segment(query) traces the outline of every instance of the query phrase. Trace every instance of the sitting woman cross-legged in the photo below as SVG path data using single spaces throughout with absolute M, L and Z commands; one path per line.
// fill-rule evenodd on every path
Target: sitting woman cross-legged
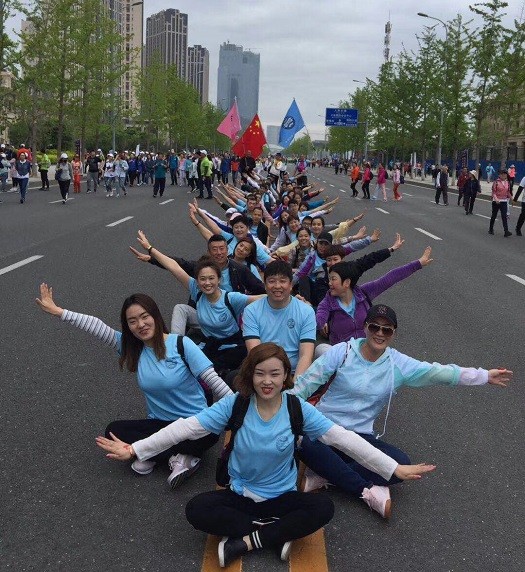
M 218 399 L 232 392 L 216 373 L 210 361 L 189 338 L 169 334 L 157 305 L 148 295 L 138 293 L 125 299 L 121 312 L 122 333 L 112 329 L 96 317 L 77 313 L 58 307 L 53 300 L 52 289 L 44 283 L 40 287 L 40 297 L 36 300 L 42 310 L 91 334 L 110 347 L 118 351 L 120 367 L 136 373 L 139 386 L 145 397 L 148 414 L 147 419 L 113 421 L 107 426 L 105 433 L 108 438 L 112 434 L 124 440 L 133 441 L 145 438 L 178 419 L 195 415 L 207 406 L 204 387 L 210 388 Z M 167 460 L 171 471 L 167 481 L 173 489 L 198 469 L 202 454 L 217 442 L 219 436 L 211 434 L 195 440 L 184 440 L 143 462 L 137 460 L 131 465 L 134 471 L 143 475 L 151 473 L 157 462 Z
M 223 536 L 218 549 L 219 563 L 223 567 L 252 550 L 264 548 L 276 548 L 282 560 L 286 560 L 290 552 L 291 541 L 311 534 L 331 520 L 334 510 L 333 502 L 324 494 L 307 494 L 296 490 L 297 468 L 294 459 L 296 441 L 292 425 L 292 409 L 296 418 L 302 418 L 301 431 L 311 439 L 340 448 L 346 454 L 351 455 L 371 471 L 377 471 L 383 478 L 418 479 L 421 475 L 434 469 L 432 465 L 400 465 L 354 433 L 334 424 L 308 403 L 295 399 L 283 398 L 283 390 L 292 387 L 291 365 L 285 351 L 275 343 L 261 343 L 252 349 L 243 364 L 236 380 L 239 394 L 222 399 L 210 408 L 189 419 L 179 420 L 148 438 L 130 445 L 115 438 L 97 437 L 97 444 L 108 453 L 109 458 L 125 461 L 136 455 L 143 461 L 186 438 L 199 438 L 211 432 L 219 435 L 229 423 L 238 399 L 245 403 L 244 415 L 235 436 L 228 461 L 229 488 L 200 494 L 190 500 L 186 507 L 186 516 L 192 526 L 209 534 Z

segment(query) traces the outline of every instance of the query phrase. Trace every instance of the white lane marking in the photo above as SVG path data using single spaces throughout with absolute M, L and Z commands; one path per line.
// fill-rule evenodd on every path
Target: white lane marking
M 390 214 L 389 212 L 381 208 L 377 207 L 375 207 L 376 209 L 377 210 L 385 214 Z
M 4 274 L 11 271 L 28 264 L 37 260 L 43 258 L 43 255 L 35 255 L 11 265 L 2 269 L 0 269 L 0 275 Z
M 413 197 L 413 195 L 405 192 L 401 194 L 403 194 L 403 196 L 405 196 Z
M 490 219 L 491 217 L 484 215 L 476 213 L 475 212 L 475 216 L 481 217 L 483 218 Z
M 59 203 L 63 202 L 63 199 L 58 200 L 49 202 L 49 204 L 52 204 Z M 68 198 L 67 201 L 68 202 L 76 199 L 73 196 L 72 198 Z
M 168 203 L 174 201 L 174 199 L 168 199 L 168 200 L 158 203 L 159 205 L 163 205 Z
M 340 192 L 346 193 L 346 190 L 342 189 L 338 189 L 340 190 Z
M 321 182 L 326 183 L 326 181 L 324 180 Z
M 331 184 L 330 183 L 330 187 L 335 187 L 335 185 Z
M 415 226 L 415 230 L 416 230 L 436 240 L 442 240 L 441 238 L 428 232 L 423 229 L 416 227 Z
M 108 227 L 113 227 L 117 225 L 132 219 L 134 218 L 133 216 L 129 216 L 122 219 L 116 221 L 105 226 Z
M 506 276 L 525 286 L 525 279 L 519 277 L 515 275 L 510 274 L 506 274 Z

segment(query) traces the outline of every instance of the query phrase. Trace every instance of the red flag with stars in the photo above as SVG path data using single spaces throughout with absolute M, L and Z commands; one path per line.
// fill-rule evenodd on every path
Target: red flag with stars
M 264 146 L 267 142 L 264 134 L 258 114 L 256 114 L 248 127 L 240 139 L 235 144 L 232 149 L 235 154 L 241 157 L 245 155 L 247 151 L 251 151 L 253 159 L 257 159 L 261 155 Z

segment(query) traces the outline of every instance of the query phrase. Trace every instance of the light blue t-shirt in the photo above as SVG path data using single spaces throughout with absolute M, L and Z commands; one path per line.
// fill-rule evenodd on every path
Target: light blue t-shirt
M 275 309 L 270 306 L 267 297 L 258 300 L 247 307 L 243 316 L 243 333 L 244 339 L 258 339 L 262 342 L 275 342 L 285 350 L 291 362 L 292 369 L 295 370 L 299 357 L 299 347 L 302 342 L 316 342 L 316 327 L 315 314 L 312 307 L 293 297 L 285 308 Z
M 210 302 L 203 293 L 197 303 L 197 298 L 200 291 L 194 278 L 190 278 L 189 284 L 190 296 L 192 300 L 196 303 L 197 316 L 201 329 L 205 336 L 217 338 L 226 338 L 236 333 L 239 329 L 238 318 L 248 304 L 249 296 L 238 292 L 228 292 L 228 299 L 234 311 L 236 318 L 234 318 L 231 312 L 226 305 L 225 300 L 225 291 L 221 290 L 221 297 L 214 303 Z
M 297 470 L 293 459 L 294 449 L 294 441 L 286 399 L 282 399 L 281 407 L 272 419 L 265 421 L 260 417 L 256 405 L 256 399 L 253 395 L 242 426 L 235 435 L 234 447 L 229 459 L 228 470 L 231 479 L 230 485 L 235 494 L 244 495 L 247 490 L 265 499 L 271 499 L 287 492 L 296 490 Z M 196 416 L 203 428 L 218 435 L 223 431 L 232 413 L 233 405 L 237 394 L 225 397 Z M 317 439 L 328 431 L 334 424 L 308 403 L 301 400 L 303 416 L 303 428 L 306 435 L 313 440 Z
M 226 268 L 221 271 L 221 281 L 220 285 L 222 290 L 229 292 L 233 291 L 233 288 L 231 284 L 230 277 L 229 269 L 229 265 L 227 265 Z
M 137 373 L 138 384 L 145 397 L 149 419 L 156 419 L 166 421 L 174 421 L 180 418 L 187 418 L 195 415 L 207 407 L 204 391 L 197 379 L 203 372 L 213 366 L 210 361 L 191 339 L 184 337 L 185 358 L 191 368 L 191 373 L 182 360 L 177 350 L 177 334 L 169 334 L 165 342 L 166 348 L 166 357 L 162 360 L 158 360 L 152 348 L 145 345 L 139 357 Z M 122 335 L 120 331 L 116 333 L 118 343 L 117 347 L 120 354 Z
M 338 304 L 343 311 L 353 318 L 354 316 L 356 305 L 355 297 L 352 297 L 352 299 L 349 305 L 344 305 L 339 297 L 337 300 Z
M 259 241 L 255 240 L 256 250 L 256 258 L 258 263 L 263 267 L 272 260 L 271 256 L 266 252 L 264 248 Z M 238 243 L 238 239 L 232 234 L 221 229 L 221 235 L 227 240 L 228 248 L 228 255 L 233 255 L 235 248 Z

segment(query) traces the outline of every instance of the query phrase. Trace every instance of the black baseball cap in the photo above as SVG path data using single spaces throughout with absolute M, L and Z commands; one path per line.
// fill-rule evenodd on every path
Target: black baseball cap
M 332 244 L 333 238 L 332 234 L 328 233 L 330 232 L 322 231 L 317 238 L 317 242 L 321 241 L 322 240 L 329 242 L 331 244 Z
M 365 322 L 369 323 L 371 321 L 379 317 L 387 319 L 396 329 L 397 327 L 397 319 L 395 311 L 391 308 L 382 304 L 371 306 L 368 312 L 366 317 Z

